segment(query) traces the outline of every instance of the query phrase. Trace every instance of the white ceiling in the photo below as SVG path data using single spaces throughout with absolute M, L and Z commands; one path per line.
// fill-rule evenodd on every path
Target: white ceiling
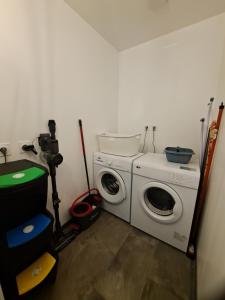
M 122 50 L 128 48 L 170 32 L 200 21 L 207 18 L 221 13 L 225 11 L 225 0 L 65 0 L 69 5 L 99 33 L 118 50 Z

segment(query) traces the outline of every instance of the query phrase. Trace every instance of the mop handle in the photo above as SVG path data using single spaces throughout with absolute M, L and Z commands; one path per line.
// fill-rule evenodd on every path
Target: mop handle
M 90 187 L 89 178 L 87 165 L 86 154 L 84 141 L 83 130 L 82 125 L 82 121 L 80 118 L 79 120 L 78 123 L 79 121 L 80 132 L 82 147 L 84 160 L 85 166 L 86 176 L 88 188 L 89 195 L 90 193 Z

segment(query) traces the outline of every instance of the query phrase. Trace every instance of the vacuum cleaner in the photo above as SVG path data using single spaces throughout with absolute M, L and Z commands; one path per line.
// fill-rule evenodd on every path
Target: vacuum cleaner
M 55 245 L 54 250 L 57 252 L 61 251 L 65 247 L 78 235 L 78 231 L 73 228 L 67 231 L 62 227 L 59 216 L 59 203 L 61 202 L 58 195 L 56 180 L 56 169 L 63 161 L 63 156 L 59 152 L 58 140 L 56 138 L 56 124 L 54 120 L 49 120 L 48 125 L 50 133 L 39 134 L 41 135 L 38 138 L 39 145 L 42 151 L 41 155 L 43 159 L 47 162 L 49 169 L 51 179 L 52 187 L 52 197 L 53 205 L 55 216 Z

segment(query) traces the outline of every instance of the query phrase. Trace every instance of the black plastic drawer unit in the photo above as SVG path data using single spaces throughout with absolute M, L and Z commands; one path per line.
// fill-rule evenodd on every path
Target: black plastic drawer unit
M 25 221 L 24 223 L 10 230 L 3 235 L 0 242 L 3 261 L 1 266 L 6 270 L 11 269 L 15 273 L 21 272 L 24 267 L 32 263 L 34 259 L 38 258 L 41 254 L 47 250 L 51 250 L 53 245 L 53 217 L 47 210 L 45 213 L 41 213 L 30 219 Z
M 0 166 L 0 234 L 23 223 L 27 219 L 31 218 L 42 211 L 45 211 L 47 200 L 48 176 L 48 172 L 46 168 L 33 162 L 26 160 L 21 160 L 7 163 Z

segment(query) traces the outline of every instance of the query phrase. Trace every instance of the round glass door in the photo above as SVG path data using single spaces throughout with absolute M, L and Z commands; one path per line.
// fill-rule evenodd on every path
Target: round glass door
M 107 173 L 106 173 L 102 175 L 101 181 L 102 185 L 105 191 L 111 195 L 116 195 L 119 191 L 119 183 L 117 179 L 114 175 Z
M 124 182 L 122 178 L 119 174 L 119 173 L 114 170 L 105 168 L 102 168 L 98 173 L 96 177 L 96 184 L 99 191 L 102 197 L 108 202 L 112 204 L 116 204 L 122 202 L 126 197 L 126 190 Z
M 161 223 L 172 223 L 176 221 L 181 217 L 182 213 L 182 203 L 180 198 L 176 192 L 172 188 L 165 184 L 160 182 L 151 182 L 146 184 L 141 191 L 140 199 L 143 207 L 146 213 L 152 218 L 157 221 Z
M 164 216 L 168 216 L 173 214 L 173 209 L 175 205 L 175 201 L 171 194 L 164 189 L 157 187 L 151 187 L 146 190 L 145 195 L 145 202 L 148 207 L 154 212 L 159 215 Z

